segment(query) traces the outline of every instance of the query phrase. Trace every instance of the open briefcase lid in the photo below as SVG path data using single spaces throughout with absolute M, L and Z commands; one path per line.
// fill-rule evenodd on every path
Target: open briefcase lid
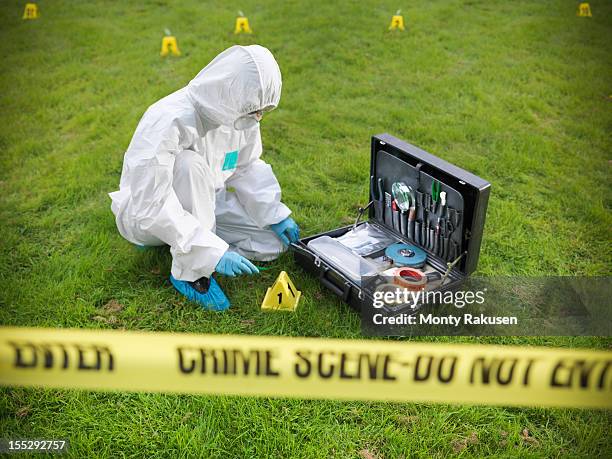
M 371 141 L 370 196 L 374 199 L 378 199 L 378 190 L 373 189 L 379 178 L 383 179 L 385 193 L 391 193 L 392 182 L 402 181 L 425 193 L 429 192 L 433 180 L 438 181 L 442 184 L 442 190 L 447 192 L 448 205 L 461 210 L 463 214 L 462 221 L 460 253 L 465 252 L 464 256 L 455 268 L 467 275 L 471 274 L 477 267 L 490 189 L 490 183 L 483 179 L 397 138 L 385 133 L 373 136 Z M 369 216 L 371 220 L 375 220 L 375 213 L 371 206 Z M 384 225 L 385 221 L 378 221 Z

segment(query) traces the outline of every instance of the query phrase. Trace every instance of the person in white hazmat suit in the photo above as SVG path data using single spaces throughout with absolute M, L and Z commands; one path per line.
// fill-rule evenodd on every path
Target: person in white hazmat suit
M 214 272 L 230 276 L 258 273 L 258 269 L 247 259 L 267 261 L 274 259 L 291 243 L 299 239 L 299 228 L 290 216 L 291 212 L 281 201 L 281 189 L 271 167 L 260 158 L 262 147 L 259 124 L 264 113 L 275 108 L 280 100 L 282 80 L 279 67 L 270 51 L 258 45 L 231 47 L 217 56 L 186 86 L 150 106 L 141 119 L 125 155 L 119 191 L 110 193 L 118 230 L 125 239 L 139 246 L 169 245 L 172 256 L 171 282 L 178 291 L 207 309 L 224 310 L 230 306 L 230 302 L 212 276 Z

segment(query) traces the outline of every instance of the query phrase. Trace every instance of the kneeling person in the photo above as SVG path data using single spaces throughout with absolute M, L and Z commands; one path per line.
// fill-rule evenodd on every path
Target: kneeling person
M 274 260 L 290 243 L 299 239 L 299 228 L 290 216 L 291 212 L 281 201 L 281 189 L 271 167 L 261 159 L 262 147 L 259 123 L 264 113 L 275 108 L 279 103 L 282 83 L 280 69 L 270 51 L 258 45 L 231 47 L 217 56 L 185 87 L 156 102 L 143 115 L 125 155 L 119 191 L 110 193 L 118 230 L 124 238 L 138 246 L 169 245 L 172 255 L 171 282 L 180 293 L 209 309 L 222 310 L 230 306 L 229 301 L 212 276 L 213 272 L 229 276 L 258 273 L 258 269 L 248 260 Z

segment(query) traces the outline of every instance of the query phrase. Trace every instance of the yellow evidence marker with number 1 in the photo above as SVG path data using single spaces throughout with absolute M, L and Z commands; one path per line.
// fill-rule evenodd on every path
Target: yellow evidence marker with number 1
M 295 311 L 298 305 L 301 295 L 301 291 L 298 291 L 285 271 L 281 271 L 273 286 L 268 288 L 260 309 L 267 310 L 278 310 Z

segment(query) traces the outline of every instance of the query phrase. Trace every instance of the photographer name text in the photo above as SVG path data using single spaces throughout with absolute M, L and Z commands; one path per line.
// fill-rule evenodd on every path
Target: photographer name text
M 431 314 L 401 314 L 394 316 L 387 316 L 380 313 L 372 315 L 372 320 L 375 325 L 448 325 L 457 327 L 461 325 L 517 325 L 518 321 L 516 317 L 512 316 L 486 316 L 482 314 L 477 315 L 466 313 L 462 315 L 455 316 L 451 315 L 445 316 L 438 316 Z

